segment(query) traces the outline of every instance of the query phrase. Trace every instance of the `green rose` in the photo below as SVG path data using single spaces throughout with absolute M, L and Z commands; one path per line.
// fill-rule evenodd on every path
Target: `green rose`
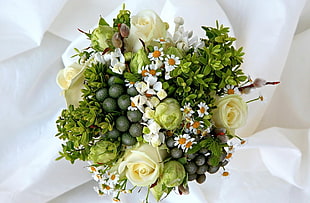
M 179 127 L 181 123 L 182 119 L 182 111 L 181 113 L 179 102 L 178 104 L 177 100 L 171 98 L 167 98 L 156 107 L 155 112 L 154 118 L 157 123 L 163 128 L 169 130 L 173 130 Z
M 88 159 L 94 162 L 95 163 L 107 163 L 113 160 L 117 157 L 117 151 L 118 145 L 109 141 L 99 141 L 93 146 L 92 147 L 88 156 Z
M 107 48 L 112 45 L 111 42 L 112 37 L 114 33 L 114 32 L 113 28 L 107 25 L 98 25 L 100 26 L 95 29 L 94 29 L 90 37 L 91 43 L 92 48 L 96 50 L 101 52 L 105 50 Z
M 174 161 L 170 161 L 164 164 L 164 169 L 162 177 L 162 182 L 168 187 L 174 187 L 179 185 L 182 184 L 186 174 L 183 166 L 180 162 L 173 160 Z

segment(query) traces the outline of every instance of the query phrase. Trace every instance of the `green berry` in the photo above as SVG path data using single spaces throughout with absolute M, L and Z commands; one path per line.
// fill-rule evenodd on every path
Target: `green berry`
M 189 174 L 195 174 L 198 168 L 197 165 L 193 162 L 189 162 L 185 165 L 185 169 L 188 173 Z
M 171 156 L 176 159 L 181 158 L 183 155 L 183 151 L 177 147 L 176 147 L 172 149 L 171 148 L 170 154 L 171 152 Z
M 111 86 L 114 84 L 124 84 L 124 81 L 120 78 L 116 76 L 111 76 L 108 80 L 108 85 Z
M 126 118 L 128 117 L 122 116 L 121 116 L 117 118 L 115 123 L 116 129 L 122 132 L 126 132 L 129 128 L 130 127 L 130 123 L 128 119 Z
M 117 101 L 118 105 L 121 110 L 127 110 L 127 109 L 130 105 L 131 103 L 130 96 L 128 95 L 121 95 L 118 99 Z
M 206 160 L 205 156 L 200 154 L 200 155 L 197 156 L 194 161 L 195 161 L 195 162 L 197 166 L 201 166 L 205 164 Z
M 220 166 L 219 165 L 217 166 L 210 166 L 207 171 L 211 174 L 214 174 L 215 173 L 219 170 Z
M 133 110 L 135 111 L 127 111 L 127 118 L 128 118 L 130 122 L 139 122 L 142 118 L 143 114 L 138 110 Z
M 122 144 L 129 146 L 131 146 L 135 144 L 136 144 L 137 141 L 135 137 L 133 137 L 127 132 L 125 133 L 123 133 L 122 136 Z
M 120 131 L 114 128 L 111 132 L 110 130 L 107 134 L 107 137 L 111 139 L 115 139 L 119 137 L 120 135 Z
M 188 174 L 188 181 L 192 181 L 196 179 L 197 178 L 197 174 Z
M 97 91 L 95 96 L 97 100 L 101 102 L 108 97 L 108 89 L 107 88 L 103 88 L 101 89 L 100 89 Z
M 172 148 L 176 145 L 173 144 L 175 144 L 174 137 L 169 137 L 166 139 L 166 143 L 167 147 Z
M 205 174 L 201 174 L 197 176 L 196 181 L 197 183 L 202 184 L 204 181 L 205 183 L 206 177 L 206 175 Z
M 136 137 L 142 136 L 142 132 L 143 128 L 141 124 L 137 123 L 135 123 L 131 125 L 129 129 L 129 132 L 131 136 Z
M 102 104 L 103 110 L 109 113 L 112 112 L 116 111 L 118 109 L 117 104 L 115 99 L 111 98 L 106 98 L 103 102 Z
M 131 87 L 127 89 L 127 94 L 128 94 L 133 97 L 139 94 L 139 93 L 136 89 L 135 87 Z
M 197 169 L 196 173 L 199 174 L 205 174 L 207 171 L 209 167 L 207 166 L 209 165 L 201 165 L 203 166 L 199 166 Z
M 110 86 L 109 91 L 109 96 L 113 98 L 117 98 L 121 96 L 124 92 L 124 87 L 122 85 L 116 84 L 112 84 L 114 85 Z

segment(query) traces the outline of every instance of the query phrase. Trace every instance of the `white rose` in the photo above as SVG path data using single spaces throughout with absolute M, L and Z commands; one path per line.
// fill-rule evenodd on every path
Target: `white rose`
M 138 186 L 148 186 L 156 182 L 161 173 L 163 169 L 163 158 L 167 155 L 167 151 L 150 145 L 145 143 L 144 143 L 136 148 L 130 150 L 124 157 L 123 161 L 119 164 L 118 169 L 119 174 L 124 173 L 128 179 L 133 185 Z
M 71 104 L 75 106 L 78 106 L 79 101 L 82 100 L 81 94 L 82 96 L 81 90 L 84 86 L 83 85 L 84 78 L 83 74 L 85 65 L 83 66 L 77 63 L 74 63 L 67 67 L 66 67 L 58 72 L 56 79 L 57 84 L 64 90 L 64 95 L 68 106 Z
M 168 26 L 168 24 L 163 22 L 161 19 L 154 11 L 150 10 L 144 10 L 140 12 L 137 15 L 132 17 L 130 33 L 128 38 L 127 41 L 127 49 L 136 52 L 143 47 L 139 40 L 140 39 L 145 43 L 147 44 L 153 40 L 166 37 Z
M 59 71 L 56 78 L 56 81 L 60 88 L 64 89 L 64 90 L 68 89 L 71 84 L 73 78 L 79 74 L 79 73 L 82 69 L 82 65 L 81 65 L 77 63 L 74 63 L 70 65 Z
M 247 105 L 239 95 L 233 94 L 232 95 L 228 95 L 217 100 L 215 104 L 218 108 L 214 110 L 213 115 L 213 121 L 215 122 L 215 126 L 218 127 L 223 127 L 229 130 L 233 130 L 241 127 L 245 124 L 247 116 Z

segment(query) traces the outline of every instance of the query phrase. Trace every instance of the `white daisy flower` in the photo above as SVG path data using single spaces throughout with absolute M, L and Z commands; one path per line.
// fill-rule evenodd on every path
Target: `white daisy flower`
M 161 73 L 161 71 L 157 71 L 158 67 L 155 63 L 153 63 L 149 65 L 148 68 L 149 68 L 147 73 L 146 74 L 147 76 L 151 76 L 155 77 L 160 75 Z
M 226 94 L 230 95 L 231 94 L 238 94 L 241 92 L 237 89 L 239 88 L 232 85 L 226 85 L 224 88 L 225 95 Z
M 163 54 L 163 50 L 162 46 L 161 48 L 159 48 L 156 46 L 154 46 L 154 51 L 150 53 L 149 54 L 148 58 L 152 61 L 161 60 L 163 60 L 164 52 Z
M 185 152 L 186 152 L 190 149 L 191 149 L 193 144 L 196 144 L 195 139 L 196 138 L 191 138 L 189 134 L 184 134 L 174 138 L 175 142 L 175 144 L 174 145 L 178 147 L 179 148 L 180 148 Z
M 110 185 L 114 186 L 118 183 L 119 179 L 119 175 L 114 172 L 112 173 L 108 172 L 107 174 L 108 178 L 108 182 L 107 180 L 108 185 Z
M 179 57 L 177 57 L 174 55 L 167 55 L 165 59 L 165 63 L 164 61 L 165 66 L 165 70 L 168 72 L 170 72 L 176 68 L 180 63 Z
M 206 103 L 202 102 L 201 101 L 198 105 L 199 109 L 197 110 L 199 118 L 200 117 L 204 117 L 204 116 L 209 114 L 208 111 L 209 108 Z
M 191 121 L 191 124 L 190 129 L 193 133 L 198 134 L 198 131 L 200 131 L 200 129 L 204 127 L 203 125 L 203 121 Z
M 145 65 L 147 66 L 142 66 L 141 69 L 138 70 L 138 73 L 142 75 L 142 77 L 147 77 L 149 74 L 148 75 L 149 71 L 149 65 Z
M 129 88 L 134 87 L 135 86 L 135 82 L 130 82 L 129 80 L 125 79 L 125 84 L 126 82 L 125 86 Z
M 181 107 L 181 110 L 183 113 L 185 117 L 191 117 L 194 112 L 191 106 L 190 107 L 190 103 L 186 103 L 182 109 Z

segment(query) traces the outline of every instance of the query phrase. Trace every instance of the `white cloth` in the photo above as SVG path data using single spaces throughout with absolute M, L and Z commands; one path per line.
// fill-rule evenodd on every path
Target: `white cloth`
M 190 184 L 190 195 L 182 196 L 172 193 L 163 203 L 182 202 L 238 203 L 257 202 L 271 203 L 310 202 L 310 159 L 309 154 L 310 116 L 310 79 L 310 59 L 308 55 L 310 51 L 310 0 L 272 0 L 268 1 L 220 0 L 160 0 L 156 1 L 142 0 L 127 0 L 125 5 L 134 14 L 143 9 L 150 8 L 159 13 L 163 20 L 172 26 L 174 16 L 183 16 L 185 20 L 185 28 L 202 37 L 201 25 L 214 26 L 217 19 L 223 25 L 231 27 L 231 34 L 237 38 L 236 46 L 243 46 L 246 54 L 243 70 L 253 78 L 260 77 L 270 81 L 282 80 L 278 87 L 267 87 L 250 95 L 253 98 L 261 94 L 267 99 L 263 104 L 258 102 L 249 104 L 250 111 L 247 126 L 238 131 L 239 135 L 247 138 L 248 143 L 237 151 L 227 168 L 231 175 L 227 180 L 217 175 L 210 175 L 202 186 L 195 183 Z M 1 87 L 0 124 L 0 202 L 19 203 L 48 202 L 52 203 L 85 202 L 111 202 L 110 198 L 100 198 L 91 188 L 96 185 L 85 167 L 87 163 L 77 162 L 74 166 L 65 160 L 55 161 L 62 143 L 54 136 L 57 132 L 55 120 L 65 106 L 65 102 L 55 81 L 56 74 L 65 64 L 70 63 L 71 47 L 82 46 L 83 36 L 78 32 L 77 28 L 87 31 L 97 24 L 100 15 L 105 16 L 109 23 L 121 7 L 121 1 L 95 0 L 42 1 L 36 0 L 16 0 L 6 1 L 2 0 L 0 10 L 0 83 Z M 138 202 L 144 197 L 137 195 L 128 195 L 123 198 L 123 202 Z

